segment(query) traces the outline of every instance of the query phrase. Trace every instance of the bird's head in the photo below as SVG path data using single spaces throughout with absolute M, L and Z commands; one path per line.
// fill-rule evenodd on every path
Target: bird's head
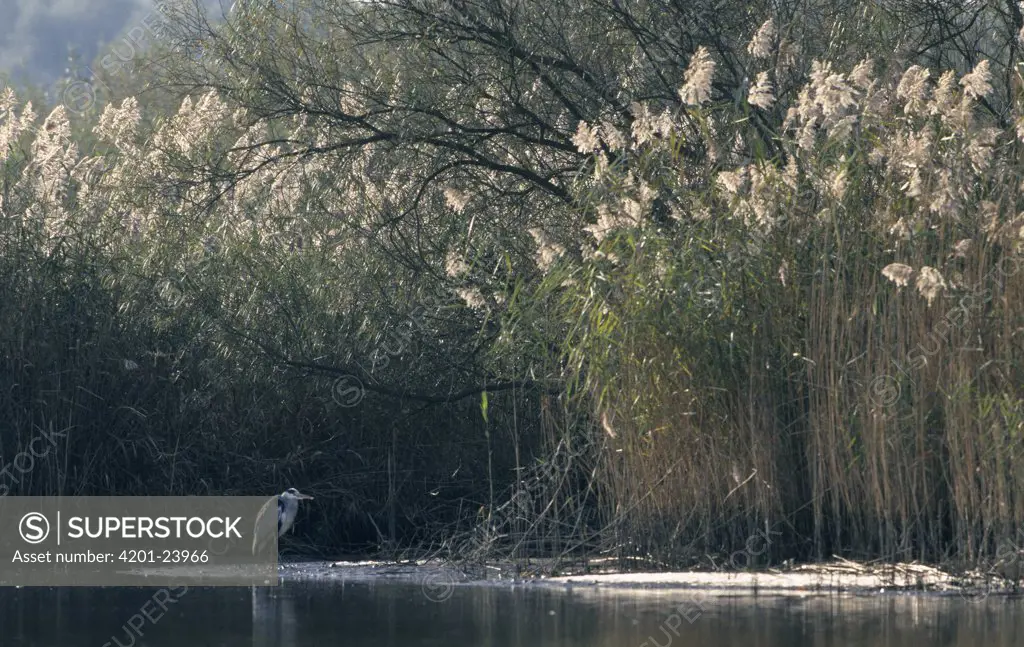
M 312 496 L 301 493 L 297 489 L 293 488 L 289 488 L 281 494 L 281 498 L 291 498 L 297 500 L 311 500 L 314 498 Z

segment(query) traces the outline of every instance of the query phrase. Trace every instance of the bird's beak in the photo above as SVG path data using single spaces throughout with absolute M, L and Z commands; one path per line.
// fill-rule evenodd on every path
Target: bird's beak
M 297 498 L 301 500 L 313 500 L 314 497 L 312 496 L 300 493 Z

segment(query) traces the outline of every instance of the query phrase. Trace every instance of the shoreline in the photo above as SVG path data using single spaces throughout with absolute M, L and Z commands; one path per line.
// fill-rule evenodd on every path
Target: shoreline
M 868 565 L 843 560 L 798 566 L 785 569 L 765 569 L 757 571 L 621 571 L 606 567 L 598 571 L 549 576 L 536 572 L 523 575 L 507 564 L 484 564 L 465 567 L 437 560 L 419 560 L 410 562 L 362 561 L 285 562 L 281 564 L 281 581 L 323 581 L 416 584 L 438 590 L 475 586 L 524 587 L 551 590 L 602 592 L 626 594 L 696 592 L 710 597 L 731 596 L 759 596 L 878 595 L 895 594 L 933 596 L 959 596 L 969 600 L 978 600 L 993 596 L 1010 596 L 1020 593 L 1018 582 L 996 575 L 977 572 L 954 574 L 929 566 L 913 563 Z

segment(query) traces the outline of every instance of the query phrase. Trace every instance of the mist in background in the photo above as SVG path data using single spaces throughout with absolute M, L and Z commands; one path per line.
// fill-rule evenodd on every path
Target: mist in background
M 156 8 L 159 3 L 154 0 L 0 0 L 0 78 L 8 78 L 17 83 L 28 83 L 39 86 L 49 86 L 64 76 L 68 66 L 69 53 L 74 52 L 82 64 L 90 65 L 103 47 L 118 38 Z M 214 12 L 220 12 L 218 0 L 206 0 Z

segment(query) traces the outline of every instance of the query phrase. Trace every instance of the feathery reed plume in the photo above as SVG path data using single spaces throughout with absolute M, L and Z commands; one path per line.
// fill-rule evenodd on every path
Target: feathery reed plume
M 486 308 L 487 303 L 481 291 L 475 287 L 460 287 L 455 290 L 459 297 L 471 308 L 481 310 Z
M 925 297 L 930 306 L 940 292 L 946 288 L 946 283 L 939 271 L 934 268 L 928 266 L 924 266 L 919 270 L 916 282 L 916 286 L 919 293 Z
M 545 232 L 539 228 L 532 228 L 527 231 L 535 242 L 538 249 L 535 259 L 539 268 L 544 272 L 548 272 L 554 265 L 565 253 L 565 248 L 560 244 L 551 241 Z
M 771 108 L 775 101 L 774 88 L 766 72 L 760 72 L 757 76 L 754 84 L 751 88 L 748 95 L 748 103 L 756 107 L 766 110 Z
M 963 76 L 960 80 L 960 84 L 964 89 L 965 95 L 978 99 L 984 98 L 994 90 L 991 84 L 990 62 L 986 59 L 979 62 L 971 72 Z
M 701 46 L 695 52 L 684 75 L 685 83 L 679 91 L 679 95 L 683 102 L 692 106 L 702 105 L 710 100 L 713 78 L 716 64 L 705 47 Z
M 445 266 L 446 273 L 449 278 L 458 278 L 467 274 L 470 268 L 459 253 L 452 251 L 447 256 Z
M 448 187 L 443 192 L 446 203 L 451 209 L 457 213 L 463 213 L 470 200 L 469 194 L 454 188 Z
M 930 78 L 930 70 L 918 65 L 911 65 L 904 73 L 897 87 L 896 96 L 906 101 L 904 108 L 905 114 L 913 114 L 921 112 L 929 98 L 929 89 L 928 82 Z
M 773 54 L 777 32 L 774 20 L 769 18 L 760 27 L 748 45 L 747 49 L 748 53 L 755 58 L 768 58 Z
M 592 153 L 600 147 L 600 140 L 597 128 L 592 128 L 584 121 L 580 121 L 578 125 L 577 130 L 572 139 L 574 145 L 576 145 L 578 151 L 582 153 Z
M 891 263 L 882 269 L 882 275 L 900 287 L 907 286 L 914 273 L 914 269 L 906 264 L 898 263 Z

